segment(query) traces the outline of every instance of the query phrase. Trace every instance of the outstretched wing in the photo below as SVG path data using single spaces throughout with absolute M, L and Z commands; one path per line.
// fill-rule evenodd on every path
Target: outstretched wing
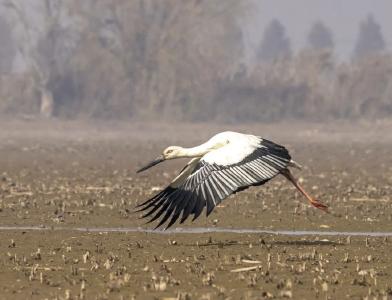
M 214 156 L 219 157 L 230 152 L 230 149 L 217 149 L 208 154 L 214 154 L 200 160 L 199 158 L 191 160 L 179 175 L 169 186 L 149 200 L 139 205 L 141 211 L 148 211 L 143 217 L 150 217 L 149 222 L 152 222 L 163 216 L 156 228 L 160 227 L 163 224 L 171 217 L 171 219 L 166 228 L 168 228 L 174 224 L 182 214 L 180 221 L 181 224 L 193 213 L 193 221 L 200 215 L 205 206 L 207 209 L 207 216 L 211 213 L 215 206 L 230 195 L 243 190 L 251 186 L 256 186 L 264 184 L 278 174 L 290 164 L 291 157 L 285 148 L 270 141 L 261 138 L 257 145 L 239 162 L 226 164 L 214 162 Z M 238 161 L 237 156 L 234 160 Z

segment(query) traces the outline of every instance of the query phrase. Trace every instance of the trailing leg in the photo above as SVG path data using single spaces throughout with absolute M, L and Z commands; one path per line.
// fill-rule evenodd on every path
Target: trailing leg
M 306 192 L 303 188 L 298 182 L 292 174 L 289 169 L 285 169 L 281 171 L 281 174 L 286 177 L 287 181 L 288 180 L 298 189 L 301 194 L 303 194 L 310 203 L 312 205 L 317 208 L 322 210 L 326 212 L 328 212 L 328 207 L 322 203 L 315 199 Z

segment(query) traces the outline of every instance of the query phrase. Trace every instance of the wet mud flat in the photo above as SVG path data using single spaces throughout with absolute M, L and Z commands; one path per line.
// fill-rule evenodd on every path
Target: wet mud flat
M 4 298 L 63 299 L 217 299 L 258 299 L 263 298 L 324 299 L 329 297 L 333 299 L 362 299 L 367 296 L 390 299 L 392 293 L 390 276 L 392 260 L 390 254 L 391 241 L 384 238 L 371 238 L 295 237 L 248 234 L 175 234 L 163 235 L 155 234 L 102 232 L 88 233 L 62 232 L 61 234 L 27 231 L 2 233 L 1 292 Z
M 154 157 L 168 144 L 193 146 L 229 126 L 217 125 L 151 126 L 139 124 L 105 126 L 56 123 L 49 126 L 34 123 L 6 125 L 0 135 L 0 226 L 9 228 L 0 232 L 0 299 L 237 299 L 287 298 L 298 299 L 392 299 L 392 238 L 387 236 L 366 236 L 366 232 L 392 233 L 392 159 L 390 152 L 392 141 L 387 139 L 380 129 L 373 126 L 328 128 L 299 125 L 295 127 L 250 125 L 230 128 L 241 131 L 268 133 L 268 138 L 287 145 L 295 159 L 306 167 L 295 173 L 310 192 L 330 206 L 330 215 L 309 206 L 281 176 L 262 187 L 249 189 L 226 200 L 207 218 L 203 217 L 180 226 L 186 232 L 149 232 L 127 231 L 126 228 L 152 228 L 131 211 L 136 204 L 155 193 L 175 176 L 185 161 L 171 161 L 137 177 L 134 171 L 143 163 Z M 279 235 L 273 233 L 280 230 L 297 232 L 306 231 L 339 232 L 343 234 Z M 216 228 L 218 232 L 193 232 L 195 228 Z M 43 230 L 31 230 L 29 225 Z M 87 232 L 76 228 L 91 228 Z M 244 233 L 236 229 L 250 229 Z

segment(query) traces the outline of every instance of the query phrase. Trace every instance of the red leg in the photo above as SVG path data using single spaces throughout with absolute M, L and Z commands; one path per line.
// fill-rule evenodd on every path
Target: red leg
M 328 207 L 322 203 L 315 199 L 306 192 L 294 177 L 290 171 L 289 169 L 286 169 L 281 171 L 281 174 L 287 178 L 300 192 L 302 194 L 303 194 L 310 203 L 312 205 L 317 208 L 322 210 L 326 212 L 328 212 Z

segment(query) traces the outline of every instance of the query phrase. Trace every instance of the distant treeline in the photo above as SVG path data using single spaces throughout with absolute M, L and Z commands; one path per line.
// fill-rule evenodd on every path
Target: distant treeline
M 385 118 L 392 116 L 392 55 L 373 55 L 356 62 L 336 64 L 329 51 L 305 51 L 286 60 L 280 60 L 270 64 L 260 64 L 252 71 L 230 81 L 222 82 L 215 103 L 217 103 L 216 116 L 224 119 L 241 121 L 246 120 L 254 121 L 292 119 L 301 119 L 315 121 L 325 121 L 334 119 Z
M 333 35 L 327 27 L 319 21 L 312 25 L 308 38 L 308 48 L 293 55 L 283 25 L 276 20 L 271 21 L 260 44 L 255 62 L 249 63 L 244 61 L 245 52 L 241 22 L 249 9 L 247 1 L 228 0 L 224 1 L 147 1 L 84 0 L 82 6 L 79 0 L 57 1 L 43 1 L 44 27 L 39 31 L 27 21 L 26 9 L 21 1 L 7 0 L 7 8 L 14 21 L 23 24 L 18 47 L 29 67 L 25 73 L 0 72 L 0 113 L 4 115 L 25 116 L 40 116 L 69 119 L 88 118 L 163 120 L 218 121 L 233 122 L 276 121 L 287 119 L 321 120 L 387 117 L 392 116 L 392 57 L 386 50 L 379 26 L 370 16 L 360 24 L 360 33 L 350 62 L 339 63 L 335 60 Z M 11 41 L 3 20 L 3 37 Z M 12 47 L 8 47 L 4 53 L 12 53 Z M 6 63 L 2 68 L 10 68 Z

